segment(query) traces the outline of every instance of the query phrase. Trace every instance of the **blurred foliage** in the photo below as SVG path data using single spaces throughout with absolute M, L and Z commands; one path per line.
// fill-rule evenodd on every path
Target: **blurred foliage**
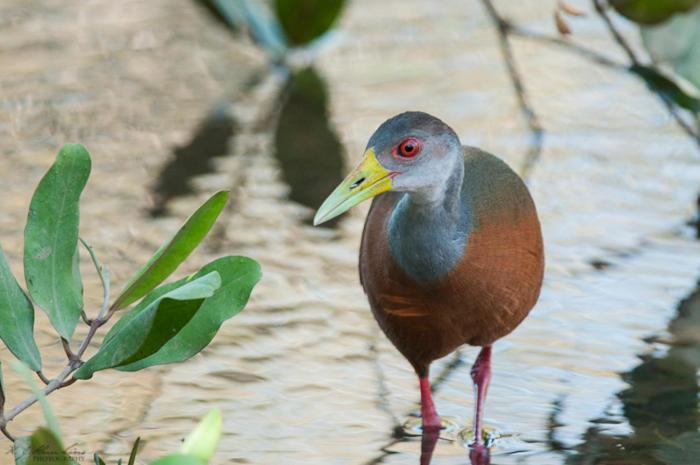
M 289 43 L 296 46 L 307 44 L 327 32 L 338 18 L 346 0 L 275 0 L 275 7 L 276 15 L 282 26 Z
M 676 15 L 662 24 L 654 26 L 644 26 L 640 28 L 643 42 L 646 48 L 654 61 L 660 64 L 668 65 L 675 73 L 691 83 L 700 95 L 700 6 L 687 13 Z
M 258 0 L 195 0 L 206 8 L 218 20 L 227 27 L 236 32 L 246 32 L 254 42 L 266 49 L 275 59 L 279 59 L 285 52 L 287 47 L 285 39 L 278 21 L 272 15 L 268 8 Z
M 699 4 L 700 0 L 610 0 L 610 4 L 614 7 L 617 12 L 634 22 L 641 24 L 658 24 L 668 19 L 674 14 L 687 11 Z
M 665 463 L 676 465 L 697 465 L 700 457 L 700 432 L 686 432 L 676 437 L 668 440 L 659 446 L 655 455 Z
M 696 114 L 700 113 L 700 99 L 691 95 L 686 92 L 675 82 L 671 79 L 652 67 L 641 65 L 635 65 L 630 67 L 630 71 L 641 77 L 646 83 L 652 91 L 657 92 L 682 107 Z
M 203 417 L 195 428 L 188 436 L 178 452 L 151 461 L 148 465 L 207 465 L 216 452 L 222 434 L 222 416 L 220 410 L 212 409 Z M 17 438 L 13 446 L 13 454 L 15 458 L 15 465 L 44 465 L 48 464 L 67 465 L 78 465 L 84 461 L 83 455 L 73 457 L 63 444 L 55 428 L 38 427 L 31 436 Z M 127 465 L 135 465 L 138 450 L 141 438 L 137 438 L 133 445 Z M 47 423 L 56 420 L 48 404 L 44 412 Z M 96 452 L 93 457 L 94 465 L 107 465 L 106 461 Z M 123 460 L 119 459 L 116 465 L 123 465 Z
M 338 18 L 346 0 L 274 0 L 274 12 L 270 11 L 266 3 L 259 0 L 195 0 L 205 7 L 219 21 L 235 32 L 247 32 L 252 40 L 268 52 L 274 61 L 282 62 L 290 47 L 305 46 L 326 34 Z

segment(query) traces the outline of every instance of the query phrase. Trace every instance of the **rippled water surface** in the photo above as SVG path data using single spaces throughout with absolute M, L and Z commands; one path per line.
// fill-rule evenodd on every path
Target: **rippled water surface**
M 232 189 L 233 198 L 213 234 L 179 273 L 186 273 L 220 254 L 245 254 L 260 261 L 265 275 L 246 310 L 225 325 L 210 348 L 186 363 L 134 373 L 104 372 L 50 396 L 68 440 L 82 450 L 101 451 L 112 461 L 125 456 L 137 435 L 145 439 L 142 461 L 176 449 L 197 418 L 214 406 L 223 409 L 225 425 L 217 463 L 286 464 L 418 464 L 421 440 L 397 433 L 417 410 L 418 388 L 410 367 L 381 334 L 371 316 L 356 274 L 357 251 L 366 206 L 357 208 L 330 228 L 313 228 L 307 223 L 312 210 L 359 157 L 370 134 L 385 118 L 406 109 L 422 109 L 447 120 L 467 144 L 479 145 L 520 168 L 529 141 L 502 61 L 494 31 L 478 1 L 459 0 L 441 2 L 352 0 L 340 25 L 313 68 L 298 72 L 287 85 L 283 76 L 266 72 L 265 58 L 255 47 L 218 27 L 205 13 L 186 0 L 109 1 L 5 0 L 0 7 L 0 239 L 16 273 L 21 276 L 22 229 L 31 192 L 63 142 L 82 141 L 93 154 L 93 172 L 82 206 L 82 231 L 111 269 L 117 289 L 204 197 L 220 188 Z M 543 223 L 548 268 L 540 302 L 520 329 L 494 346 L 494 373 L 486 413 L 487 427 L 496 435 L 493 464 L 691 464 L 700 455 L 698 377 L 700 358 L 700 298 L 696 292 L 700 247 L 685 222 L 692 217 L 700 172 L 699 153 L 636 78 L 547 46 L 515 38 L 514 51 L 532 101 L 546 129 L 544 151 L 528 180 Z M 435 364 L 436 402 L 440 413 L 468 429 L 473 405 L 469 368 L 477 349 L 468 348 Z M 552 34 L 550 2 L 499 2 L 510 18 L 531 29 Z M 575 39 L 624 62 L 597 19 L 577 20 Z M 464 464 L 468 461 L 461 428 L 445 432 L 434 453 L 433 464 Z M 37 315 L 37 331 L 49 374 L 62 365 L 64 356 L 43 315 Z M 35 407 L 10 424 L 16 435 L 26 434 L 43 420 Z M 87 301 L 96 309 L 100 295 L 98 282 L 85 262 Z M 27 387 L 6 371 L 10 405 L 27 395 Z

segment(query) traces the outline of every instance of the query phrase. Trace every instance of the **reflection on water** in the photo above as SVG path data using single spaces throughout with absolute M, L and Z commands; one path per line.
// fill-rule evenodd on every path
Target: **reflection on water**
M 700 459 L 700 422 L 698 372 L 700 365 L 700 288 L 679 304 L 677 315 L 670 324 L 668 330 L 670 337 L 667 350 L 660 348 L 661 354 L 645 354 L 640 356 L 642 363 L 630 371 L 621 374 L 622 379 L 630 386 L 616 395 L 622 403 L 622 414 L 627 420 L 632 429 L 632 433 L 623 435 L 606 434 L 604 425 L 619 422 L 619 419 L 601 418 L 594 421 L 595 426 L 589 428 L 585 435 L 585 440 L 566 463 L 574 465 L 595 464 L 655 465 L 686 465 L 697 464 Z
M 159 216 L 165 214 L 167 210 L 167 204 L 172 198 L 189 194 L 194 192 L 190 182 L 194 177 L 214 171 L 213 159 L 227 154 L 235 134 L 235 122 L 231 112 L 230 105 L 222 102 L 213 109 L 196 129 L 190 141 L 187 145 L 175 148 L 172 157 L 162 169 L 153 187 L 154 205 L 150 213 L 154 216 Z
M 282 171 L 283 179 L 290 186 L 289 199 L 316 210 L 331 191 L 341 182 L 344 171 L 343 147 L 330 123 L 326 82 L 311 66 L 292 74 L 280 97 L 281 108 L 275 134 L 275 155 Z M 331 225 L 337 222 L 331 221 Z

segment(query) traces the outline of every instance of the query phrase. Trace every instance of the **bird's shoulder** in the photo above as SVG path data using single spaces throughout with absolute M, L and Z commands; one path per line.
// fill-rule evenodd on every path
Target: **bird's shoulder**
M 502 213 L 528 210 L 535 207 L 530 193 L 520 176 L 502 159 L 477 147 L 464 146 L 464 177 L 462 191 L 464 197 L 468 202 L 475 213 L 487 213 L 491 215 Z

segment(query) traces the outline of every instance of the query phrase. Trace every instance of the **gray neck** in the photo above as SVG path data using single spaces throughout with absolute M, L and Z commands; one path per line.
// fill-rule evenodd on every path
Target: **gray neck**
M 419 283 L 432 283 L 444 276 L 456 265 L 463 255 L 472 220 L 471 212 L 464 202 L 462 187 L 464 175 L 464 165 L 461 160 L 456 165 L 447 181 L 441 184 L 441 188 L 405 193 L 398 202 L 390 217 L 388 230 L 390 248 L 393 258 L 406 274 Z

